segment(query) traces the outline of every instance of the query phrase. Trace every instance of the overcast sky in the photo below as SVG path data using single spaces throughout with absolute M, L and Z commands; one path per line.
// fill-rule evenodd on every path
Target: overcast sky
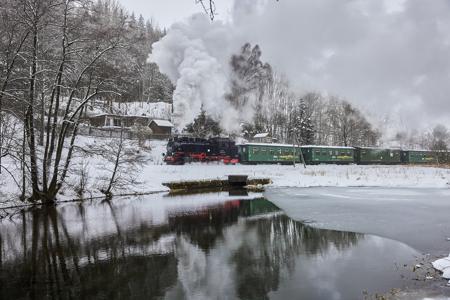
M 175 22 L 185 19 L 195 13 L 202 12 L 203 10 L 200 4 L 196 4 L 196 0 L 118 0 L 127 10 L 132 11 L 138 16 L 141 14 L 147 19 L 152 19 L 162 27 L 168 27 Z M 227 20 L 230 17 L 233 0 L 217 0 L 217 19 Z
M 245 42 L 261 45 L 263 59 L 270 63 L 276 71 L 287 76 L 292 86 L 300 92 L 315 91 L 336 95 L 347 99 L 364 110 L 380 118 L 387 116 L 408 128 L 432 126 L 438 122 L 450 125 L 450 0 L 279 0 L 216 0 L 219 22 L 211 23 L 188 18 L 191 14 L 201 12 L 202 8 L 192 0 L 121 0 L 125 7 L 154 20 L 166 28 L 176 21 L 181 21 L 166 38 L 168 42 L 160 46 L 162 53 L 186 55 L 182 47 L 191 48 L 200 46 L 203 56 L 224 66 L 228 64 L 230 56 Z M 197 62 L 190 57 L 183 57 L 185 62 Z M 180 71 L 175 65 L 174 71 Z

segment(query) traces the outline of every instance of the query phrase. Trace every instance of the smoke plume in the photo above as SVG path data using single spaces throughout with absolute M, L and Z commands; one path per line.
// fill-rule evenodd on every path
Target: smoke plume
M 209 21 L 205 16 L 195 15 L 187 21 L 173 25 L 166 36 L 154 46 L 151 60 L 157 62 L 164 73 L 168 74 L 177 87 L 174 98 L 179 128 L 192 121 L 202 107 L 215 118 L 220 120 L 225 129 L 235 129 L 240 118 L 249 119 L 254 113 L 251 107 L 245 112 L 231 109 L 224 96 L 228 93 L 230 80 L 229 59 L 246 42 L 260 45 L 265 59 L 278 71 L 287 75 L 297 92 L 318 91 L 343 97 L 376 117 L 385 115 L 408 128 L 429 126 L 439 121 L 450 126 L 450 4 L 448 0 L 425 1 L 421 0 L 284 0 L 280 1 L 262 0 L 237 0 L 234 5 L 231 22 L 226 23 Z
M 174 120 L 178 129 L 182 129 L 196 117 L 202 109 L 215 119 L 220 121 L 222 127 L 228 131 L 238 130 L 241 112 L 228 105 L 225 96 L 229 91 L 229 75 L 230 71 L 228 63 L 232 52 L 235 39 L 230 27 L 220 22 L 211 22 L 204 14 L 196 14 L 185 22 L 174 24 L 164 38 L 154 45 L 150 60 L 158 64 L 162 72 L 166 73 L 176 85 L 173 98 L 174 104 Z

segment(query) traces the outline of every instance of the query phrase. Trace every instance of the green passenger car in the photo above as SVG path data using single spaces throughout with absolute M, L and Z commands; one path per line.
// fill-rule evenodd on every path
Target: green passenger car
M 303 146 L 301 147 L 304 159 L 306 164 L 349 164 L 354 163 L 354 147 L 344 147 L 322 146 Z
M 436 153 L 432 151 L 420 150 L 407 150 L 401 152 L 402 156 L 402 163 L 418 164 L 435 163 L 437 162 L 437 158 Z
M 371 148 L 367 148 L 357 147 L 355 151 L 355 160 L 357 164 L 402 164 L 401 153 L 401 149 L 389 149 Z
M 450 151 L 440 150 L 439 151 L 435 151 L 434 153 L 437 159 L 437 162 L 441 164 L 441 163 L 448 164 L 450 163 Z
M 238 146 L 239 155 L 241 163 L 246 164 L 269 163 L 273 163 L 290 164 L 294 162 L 294 158 L 296 163 L 301 162 L 300 147 L 286 144 L 255 143 L 247 143 L 239 145 Z

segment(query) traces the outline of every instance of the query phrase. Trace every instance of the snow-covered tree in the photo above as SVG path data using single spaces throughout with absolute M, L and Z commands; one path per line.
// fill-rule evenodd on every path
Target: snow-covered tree
M 205 138 L 213 136 L 219 136 L 222 131 L 220 127 L 219 123 L 206 114 L 206 112 L 202 109 L 201 113 L 195 119 L 192 123 L 187 125 L 184 131 L 193 135 L 197 137 Z
M 7 18 L 2 18 L 2 33 L 7 34 L 0 39 L 0 47 L 10 44 L 10 48 L 5 54 L 2 50 L 0 63 L 1 101 L 6 100 L 9 113 L 22 122 L 18 128 L 24 128 L 24 139 L 20 133 L 15 135 L 22 140 L 21 149 L 15 149 L 16 153 L 22 153 L 20 157 L 16 155 L 10 159 L 19 161 L 23 167 L 23 195 L 27 194 L 32 201 L 52 202 L 62 187 L 66 184 L 65 180 L 71 168 L 72 157 L 77 148 L 76 143 L 79 123 L 88 102 L 95 98 L 102 96 L 111 101 L 128 89 L 122 82 L 133 73 L 133 69 L 125 66 L 130 66 L 140 58 L 131 55 L 136 37 L 128 22 L 127 13 L 114 1 L 69 0 L 65 1 L 44 0 L 34 1 L 22 0 L 12 1 L 0 0 L 0 7 Z M 0 107 L 0 114 L 3 118 L 5 110 Z M 8 37 L 12 42 L 4 43 Z
M 302 98 L 292 111 L 290 116 L 289 129 L 289 142 L 302 145 L 311 144 L 314 142 L 314 127 L 312 122 L 311 115 L 305 102 L 303 98 Z
M 443 125 L 441 124 L 437 124 L 433 129 L 431 133 L 430 144 L 429 148 L 432 150 L 447 150 L 448 148 L 448 142 L 450 137 L 450 133 L 447 128 Z

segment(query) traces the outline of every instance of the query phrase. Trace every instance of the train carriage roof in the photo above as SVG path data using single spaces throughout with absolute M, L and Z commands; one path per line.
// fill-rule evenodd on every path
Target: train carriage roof
M 437 152 L 432 150 L 417 149 L 405 149 L 402 151 L 413 152 Z
M 386 151 L 386 150 L 393 151 L 400 151 L 403 149 L 399 148 L 387 148 L 371 147 L 353 147 L 357 149 L 373 150 Z
M 334 149 L 354 149 L 354 147 L 344 146 L 333 146 L 317 145 L 303 145 L 300 147 L 305 148 L 317 148 Z
M 245 143 L 243 144 L 238 144 L 238 146 L 261 146 L 284 147 L 290 147 L 313 148 L 317 148 L 336 149 L 354 149 L 354 147 L 336 146 L 330 146 L 310 145 L 299 145 L 287 144 L 267 143 Z
M 264 146 L 281 147 L 298 147 L 298 145 L 289 144 L 285 144 L 269 143 L 246 143 L 242 144 L 238 144 L 238 146 Z

